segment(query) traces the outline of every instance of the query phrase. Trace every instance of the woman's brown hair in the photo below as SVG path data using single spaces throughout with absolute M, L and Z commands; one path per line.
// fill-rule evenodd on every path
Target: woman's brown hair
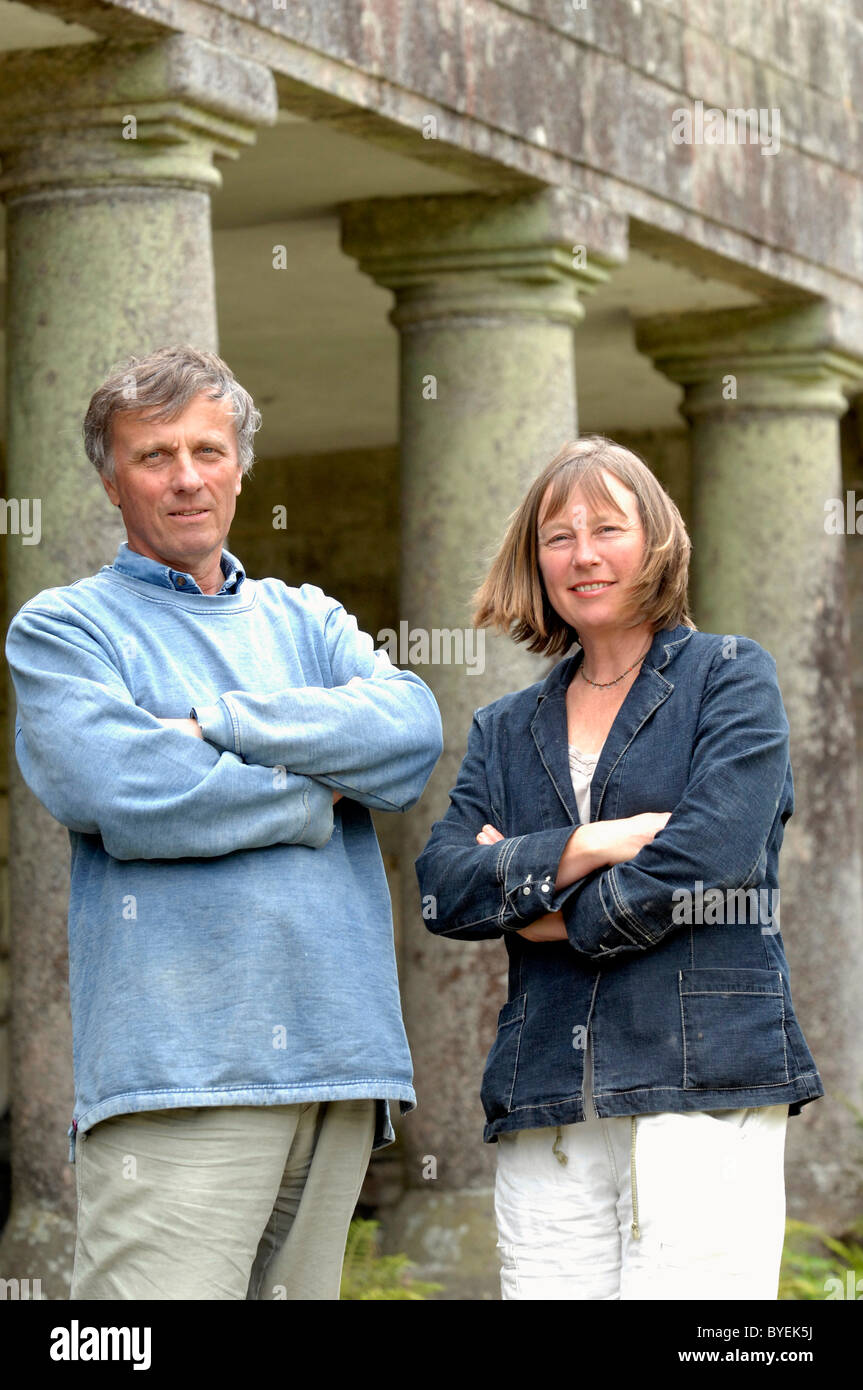
M 575 486 L 581 486 L 591 508 L 602 504 L 618 512 L 620 507 L 601 477 L 604 469 L 635 494 L 645 537 L 644 561 L 635 581 L 630 612 L 632 625 L 649 621 L 655 631 L 680 624 L 695 628 L 688 609 L 687 590 L 691 542 L 679 509 L 640 456 L 604 436 L 590 435 L 566 444 L 536 478 L 518 509 L 510 517 L 507 530 L 486 578 L 474 596 L 474 626 L 493 627 L 508 633 L 515 642 L 526 642 L 528 650 L 552 657 L 561 656 L 578 637 L 577 631 L 562 619 L 548 600 L 539 565 L 538 529 L 544 519 L 558 514 Z

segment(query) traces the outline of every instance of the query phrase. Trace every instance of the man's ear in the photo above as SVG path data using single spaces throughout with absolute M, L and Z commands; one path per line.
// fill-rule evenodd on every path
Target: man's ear
M 243 475 L 241 465 L 238 464 L 238 470 L 236 480 L 235 495 L 240 495 Z
M 112 503 L 119 507 L 120 505 L 120 495 L 113 480 L 107 478 L 104 474 L 100 474 L 101 481 Z

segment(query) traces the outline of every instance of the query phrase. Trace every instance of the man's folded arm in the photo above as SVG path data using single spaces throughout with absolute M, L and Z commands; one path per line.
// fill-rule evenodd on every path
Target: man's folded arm
M 50 813 L 70 830 L 100 835 L 107 852 L 117 859 L 207 857 L 284 843 L 317 848 L 328 842 L 333 830 L 332 793 L 308 777 L 242 762 L 237 756 L 161 724 L 157 717 L 137 705 L 96 628 L 30 606 L 20 611 L 10 625 L 5 648 L 17 695 L 16 754 L 24 780 Z
M 431 691 L 416 674 L 395 668 L 384 650 L 374 651 L 371 636 L 358 630 L 356 620 L 339 604 L 331 602 L 323 618 L 323 634 L 333 680 L 332 688 L 321 686 L 290 687 L 265 695 L 236 690 L 224 693 L 214 706 L 193 706 L 205 739 L 253 763 L 280 765 L 310 777 L 373 810 L 406 811 L 419 799 L 443 748 L 440 714 Z
M 737 656 L 730 660 L 719 654 L 708 673 L 686 790 L 663 829 L 633 857 L 585 880 L 561 907 L 569 940 L 574 949 L 597 960 L 644 951 L 661 943 L 669 933 L 689 925 L 679 910 L 712 890 L 742 890 L 761 880 L 766 863 L 766 848 L 778 817 L 783 827 L 793 810 L 793 785 L 789 757 L 789 729 L 772 656 L 752 640 L 737 637 Z M 736 917 L 738 902 L 747 909 L 743 894 L 733 900 Z M 701 925 L 701 930 L 723 930 L 721 925 Z

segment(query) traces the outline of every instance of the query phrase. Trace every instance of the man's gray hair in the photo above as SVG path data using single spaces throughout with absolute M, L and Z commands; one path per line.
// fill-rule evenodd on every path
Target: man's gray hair
M 250 472 L 254 460 L 253 435 L 261 426 L 261 416 L 250 395 L 236 380 L 227 364 L 216 354 L 184 345 L 160 348 L 140 358 L 132 357 L 114 367 L 108 377 L 91 397 L 83 425 L 84 445 L 88 457 L 100 474 L 112 481 L 114 474 L 114 461 L 111 448 L 111 429 L 114 415 L 121 411 L 150 410 L 149 420 L 175 419 L 195 396 L 203 392 L 215 400 L 229 396 L 236 433 L 239 461 L 244 475 Z

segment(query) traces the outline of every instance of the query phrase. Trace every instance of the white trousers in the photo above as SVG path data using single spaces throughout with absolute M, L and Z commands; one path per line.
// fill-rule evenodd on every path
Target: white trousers
M 499 1134 L 495 1197 L 503 1299 L 648 1300 L 776 1300 L 785 1226 L 784 1149 L 789 1106 L 642 1115 L 635 1120 L 635 1202 L 638 1236 L 633 1235 L 632 1117 L 595 1118 L 590 1092 L 592 1067 L 588 1049 L 586 1114 L 594 1116 L 576 1124 Z

